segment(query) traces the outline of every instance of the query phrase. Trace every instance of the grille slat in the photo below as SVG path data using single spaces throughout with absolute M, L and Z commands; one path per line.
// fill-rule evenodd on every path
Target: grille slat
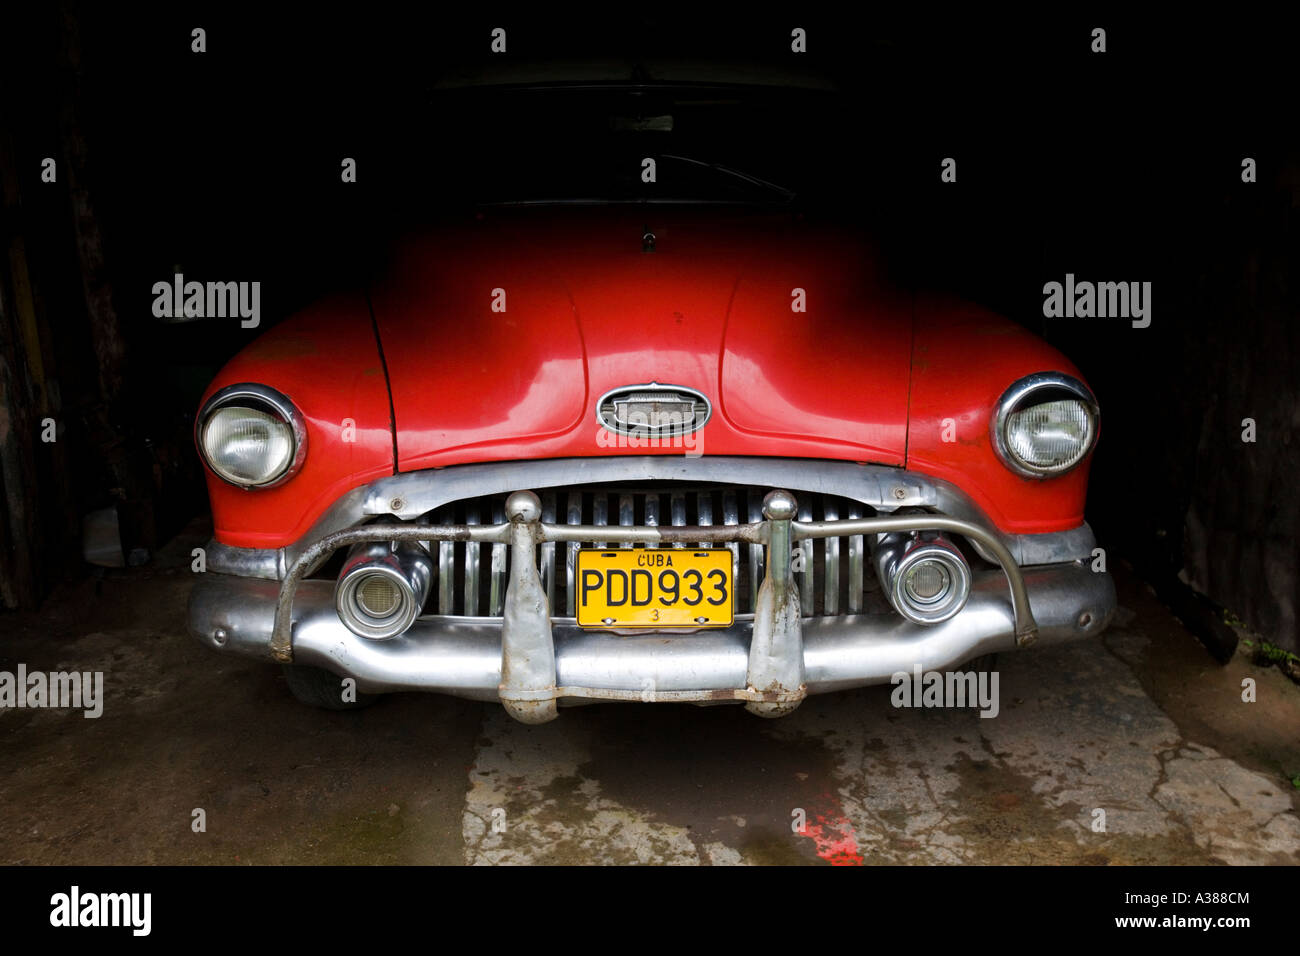
M 702 527 L 711 527 L 713 523 L 713 507 L 712 494 L 706 491 L 696 494 L 697 524 Z M 702 547 L 709 548 L 713 547 L 712 542 L 707 542 Z
M 455 543 L 447 541 L 438 543 L 439 565 L 439 581 L 438 598 L 439 614 L 454 614 L 454 571 Z
M 723 492 L 723 525 L 735 525 L 739 523 L 739 515 L 736 491 L 728 489 Z M 740 552 L 740 544 L 736 542 L 727 542 L 726 546 L 732 551 L 733 577 L 733 588 L 738 586 L 741 581 Z M 741 607 L 740 603 L 737 599 L 736 606 Z
M 543 588 L 547 596 L 548 607 L 554 608 L 556 604 L 555 599 L 556 595 L 555 542 L 544 542 L 541 546 L 541 554 L 540 571 Z M 556 495 L 554 491 L 547 491 L 541 496 L 542 506 L 542 521 L 552 525 L 556 519 Z
M 465 549 L 464 614 L 475 616 L 479 614 L 479 570 L 481 546 L 471 542 L 466 542 Z M 472 503 L 467 506 L 466 525 L 476 525 L 480 524 L 478 507 Z
M 672 492 L 670 499 L 670 518 L 672 526 L 686 526 L 686 495 L 682 492 Z M 684 548 L 684 542 L 674 542 L 673 547 L 679 549 Z
M 495 617 L 502 615 L 506 583 L 507 561 L 507 546 L 503 543 L 494 543 L 491 547 L 491 578 L 489 602 L 489 615 Z M 494 504 L 492 511 L 494 525 L 504 523 L 504 500 Z
M 608 526 L 608 498 L 604 492 L 597 492 L 594 497 L 593 508 L 593 524 L 600 526 Z M 594 543 L 597 548 L 605 548 L 608 542 L 602 541 Z
M 863 606 L 864 572 L 864 558 L 865 542 L 862 534 L 847 537 L 849 561 L 848 596 L 848 613 L 852 614 L 861 613 Z M 861 505 L 851 504 L 847 512 L 847 518 L 854 519 L 864 517 Z
M 566 609 L 575 608 L 576 558 L 579 545 L 575 542 L 571 542 L 566 545 Z M 567 496 L 567 524 L 577 525 L 582 523 L 582 493 L 570 491 Z
M 838 538 L 824 538 L 825 552 L 824 561 L 825 565 L 824 588 L 824 614 L 831 616 L 838 614 L 839 600 L 839 574 L 840 542 Z M 827 501 L 824 505 L 824 520 L 837 520 L 839 510 L 833 502 Z
M 764 572 L 764 547 L 759 544 L 749 544 L 748 549 L 750 589 L 747 609 L 752 613 L 756 608 L 757 597 Z M 751 489 L 746 493 L 749 500 L 749 522 L 754 522 L 762 520 L 762 509 L 758 491 Z
M 634 500 L 632 494 L 621 494 L 619 497 L 619 526 L 633 526 L 635 523 Z M 620 547 L 630 549 L 635 546 L 629 542 L 623 542 Z
M 814 610 L 815 578 L 814 553 L 814 542 L 810 539 L 802 540 L 798 545 L 802 554 L 803 564 L 803 571 L 798 575 L 800 590 L 800 600 L 802 612 L 806 614 L 812 614 Z M 810 504 L 801 500 L 798 515 L 800 521 L 813 521 L 813 512 Z

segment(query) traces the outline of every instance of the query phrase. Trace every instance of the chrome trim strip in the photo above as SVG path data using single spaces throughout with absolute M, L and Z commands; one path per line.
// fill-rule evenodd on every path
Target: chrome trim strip
M 206 570 L 243 577 L 271 580 L 282 580 L 287 569 L 285 549 L 254 549 L 237 547 L 223 544 L 214 538 L 208 541 L 204 548 L 204 562 Z

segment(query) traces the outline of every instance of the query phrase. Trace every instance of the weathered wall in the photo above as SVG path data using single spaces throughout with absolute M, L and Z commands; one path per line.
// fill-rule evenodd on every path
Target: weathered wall
M 1215 262 L 1199 275 L 1199 294 L 1188 304 L 1196 311 L 1192 319 L 1205 341 L 1187 343 L 1185 389 L 1200 400 L 1187 403 L 1200 414 L 1189 502 L 1184 523 L 1184 578 L 1278 645 L 1297 651 L 1297 609 L 1300 604 L 1300 377 L 1300 299 L 1295 276 L 1300 257 L 1296 210 L 1300 209 L 1300 165 L 1294 155 L 1261 186 L 1261 195 L 1235 216 L 1236 229 L 1224 235 Z M 1245 418 L 1255 420 L 1255 441 L 1243 441 Z

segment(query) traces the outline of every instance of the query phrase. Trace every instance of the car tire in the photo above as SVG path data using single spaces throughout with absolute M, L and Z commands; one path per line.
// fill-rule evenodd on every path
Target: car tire
M 317 708 L 340 711 L 360 709 L 374 704 L 381 695 L 363 693 L 359 691 L 355 692 L 356 701 L 344 701 L 343 696 L 342 678 L 327 670 L 311 666 L 284 664 L 283 668 L 285 679 L 292 693 L 300 702 Z

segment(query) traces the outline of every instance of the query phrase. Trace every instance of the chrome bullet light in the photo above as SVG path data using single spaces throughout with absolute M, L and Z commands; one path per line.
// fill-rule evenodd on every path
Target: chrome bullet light
M 202 408 L 196 422 L 196 443 L 205 462 L 216 475 L 229 483 L 248 489 L 274 487 L 288 480 L 300 468 L 306 452 L 306 429 L 302 415 L 285 395 L 267 386 L 251 383 L 227 386 L 215 393 Z
M 341 621 L 358 636 L 374 640 L 384 640 L 405 632 L 419 616 L 429 592 L 432 575 L 432 562 L 426 550 L 417 543 L 404 543 L 396 547 L 390 542 L 368 542 L 355 545 L 349 552 L 336 586 L 335 603 Z
M 1083 460 L 1095 444 L 1098 432 L 1099 410 L 1093 395 L 1082 382 L 1064 373 L 1046 372 L 1027 376 L 1012 384 L 999 400 L 990 423 L 993 445 L 998 457 L 1012 471 L 1030 478 L 1050 478 L 1067 473 Z
M 899 613 L 914 623 L 930 625 L 950 619 L 961 611 L 969 596 L 971 577 L 965 558 L 952 542 L 936 532 L 894 533 L 881 535 L 877 544 L 875 560 L 880 582 L 890 602 Z

